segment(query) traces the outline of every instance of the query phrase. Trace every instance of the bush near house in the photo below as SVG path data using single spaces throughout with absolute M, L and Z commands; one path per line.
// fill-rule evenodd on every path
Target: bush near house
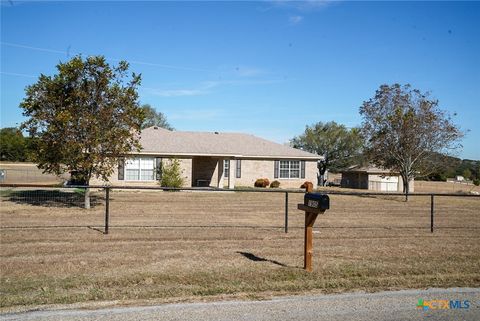
M 181 174 L 180 163 L 178 159 L 170 159 L 169 163 L 165 165 L 162 165 L 162 176 L 160 181 L 161 187 L 169 187 L 178 188 L 182 187 L 184 182 Z
M 313 190 L 313 183 L 309 181 L 306 181 L 299 187 L 302 188 L 309 190 Z
M 269 186 L 270 184 L 270 182 L 268 178 L 260 178 L 255 181 L 254 186 L 257 187 L 265 188 Z
M 271 181 L 270 188 L 279 188 L 280 184 L 281 183 L 277 180 L 274 180 L 272 183 Z

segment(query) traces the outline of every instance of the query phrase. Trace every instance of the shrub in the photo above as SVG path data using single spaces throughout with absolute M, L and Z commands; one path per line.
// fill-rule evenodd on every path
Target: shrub
M 263 187 L 268 187 L 270 184 L 270 182 L 268 178 L 264 178 L 263 181 L 264 179 Z
M 171 159 L 167 165 L 162 165 L 162 176 L 160 181 L 161 187 L 169 187 L 178 188 L 182 187 L 183 183 L 184 183 L 183 179 L 181 175 L 180 163 L 178 159 Z
M 313 190 L 313 183 L 309 181 L 306 181 L 299 187 L 302 188 L 309 190 Z
M 263 180 L 264 179 L 260 178 L 256 180 L 254 184 L 255 187 L 263 187 Z
M 480 184 L 480 179 L 474 179 L 473 182 L 474 185 L 479 186 Z
M 269 178 L 260 178 L 256 180 L 254 184 L 255 187 L 260 187 L 264 188 L 268 186 L 269 186 L 270 182 L 268 179 Z
M 271 182 L 270 187 L 271 188 L 279 188 L 280 184 L 281 183 L 277 180 L 275 180 Z

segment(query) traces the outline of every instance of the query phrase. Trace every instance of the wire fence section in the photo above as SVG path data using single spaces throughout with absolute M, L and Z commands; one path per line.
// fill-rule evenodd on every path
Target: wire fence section
M 156 187 L 106 187 L 96 186 L 90 187 L 91 195 L 91 209 L 84 209 L 85 187 L 81 186 L 65 187 L 49 187 L 41 186 L 4 184 L 0 185 L 1 197 L 0 216 L 2 229 L 28 228 L 86 227 L 108 233 L 111 228 L 278 228 L 286 232 L 290 229 L 300 229 L 304 227 L 304 213 L 296 209 L 298 204 L 303 203 L 304 192 L 300 190 L 260 189 L 235 190 L 187 188 L 183 189 L 168 189 Z M 345 191 L 325 191 L 330 197 L 330 209 L 315 223 L 318 229 L 332 229 L 350 228 L 363 229 L 424 229 L 432 232 L 436 229 L 480 229 L 480 196 L 468 194 L 411 194 L 407 203 L 403 195 L 396 193 L 343 192 Z
M 91 194 L 91 208 L 87 210 L 84 209 L 84 197 L 85 189 L 81 188 L 49 187 L 42 186 L 16 187 L 6 187 L 2 186 L 0 189 L 0 223 L 2 228 L 38 228 L 47 227 L 51 228 L 58 227 L 95 227 L 98 229 L 103 228 L 104 224 L 105 204 L 105 191 L 102 189 L 93 190 Z
M 44 173 L 33 164 L 22 165 L 16 164 L 0 164 L 0 183 L 11 184 L 17 183 L 22 184 L 60 184 L 69 179 L 68 175 L 57 176 L 53 174 L 48 174 Z

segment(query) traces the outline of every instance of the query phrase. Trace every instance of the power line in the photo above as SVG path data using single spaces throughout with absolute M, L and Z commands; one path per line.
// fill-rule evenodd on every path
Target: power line
M 189 71 L 210 72 L 216 72 L 216 70 L 212 70 L 200 68 L 189 67 L 172 65 L 149 62 L 134 60 L 130 60 L 129 63 L 134 64 L 142 65 L 151 66 L 169 69 Z M 68 57 L 70 56 L 70 52 L 71 46 L 69 45 L 66 51 L 39 47 L 1 41 L 0 44 L 6 46 L 38 51 L 54 53 L 64 54 Z M 111 58 L 107 58 L 114 61 L 121 61 L 125 59 Z
M 0 74 L 8 75 L 13 76 L 27 77 L 32 78 L 36 78 L 39 76 L 37 76 L 26 74 L 19 73 L 7 72 L 0 71 Z
M 36 47 L 18 44 L 15 43 L 5 42 L 2 41 L 1 44 L 7 46 L 20 48 L 34 50 L 47 52 L 56 53 L 66 54 L 66 51 L 55 50 L 51 49 Z

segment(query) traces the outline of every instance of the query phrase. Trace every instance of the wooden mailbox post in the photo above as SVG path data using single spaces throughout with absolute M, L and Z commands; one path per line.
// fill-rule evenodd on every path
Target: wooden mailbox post
M 304 204 L 298 204 L 298 209 L 305 212 L 305 220 L 304 243 L 304 269 L 309 272 L 313 271 L 312 270 L 313 242 L 313 226 L 318 215 L 324 213 L 329 207 L 329 198 L 326 194 L 312 193 L 306 193 L 304 199 Z

